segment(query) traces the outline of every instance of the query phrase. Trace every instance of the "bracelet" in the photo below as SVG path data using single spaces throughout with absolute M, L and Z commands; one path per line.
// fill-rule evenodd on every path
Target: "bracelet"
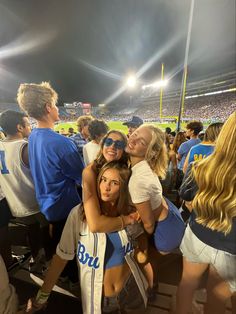
M 40 288 L 39 290 L 35 299 L 35 300 L 37 303 L 37 304 L 41 305 L 47 302 L 48 299 L 50 295 L 50 293 L 47 293 L 43 292 Z
M 121 226 L 120 230 L 123 230 L 125 226 L 124 221 L 122 215 L 118 216 L 118 218 L 119 218 L 121 222 Z

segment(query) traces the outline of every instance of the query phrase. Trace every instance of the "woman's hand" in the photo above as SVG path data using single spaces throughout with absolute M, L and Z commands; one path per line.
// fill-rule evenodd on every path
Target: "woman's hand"
M 28 313 L 32 314 L 43 309 L 47 306 L 47 302 L 46 302 L 43 304 L 38 304 L 34 298 L 30 298 L 27 303 L 25 308 L 22 313 L 22 314 L 24 313 Z
M 124 227 L 130 225 L 134 224 L 136 221 L 137 214 L 136 213 L 132 213 L 126 216 L 127 215 L 121 215 L 124 223 Z

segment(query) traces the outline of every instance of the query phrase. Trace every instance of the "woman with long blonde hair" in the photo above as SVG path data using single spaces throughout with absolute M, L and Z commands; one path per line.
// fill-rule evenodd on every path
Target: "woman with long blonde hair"
M 189 225 L 186 230 L 181 246 L 183 254 L 183 272 L 182 277 L 177 294 L 177 313 L 185 314 L 190 310 L 194 293 L 198 287 L 204 273 L 209 270 L 207 286 L 207 302 L 205 306 L 205 313 L 210 313 L 219 314 L 225 312 L 225 305 L 227 300 L 232 294 L 236 292 L 236 158 L 235 154 L 236 150 L 236 112 L 234 112 L 225 123 L 220 133 L 216 143 L 215 150 L 212 155 L 193 165 L 192 174 L 198 189 L 196 194 L 192 202 L 193 211 Z
M 170 202 L 164 199 L 162 193 L 162 189 L 159 178 L 164 179 L 166 173 L 168 158 L 165 142 L 165 135 L 161 130 L 151 125 L 143 125 L 134 131 L 129 138 L 126 150 L 129 155 L 132 169 L 132 174 L 129 183 L 129 191 L 133 202 L 139 214 L 146 232 L 150 234 L 154 233 L 154 242 L 158 251 L 166 254 L 178 247 L 182 239 L 185 228 L 184 223 L 176 207 Z

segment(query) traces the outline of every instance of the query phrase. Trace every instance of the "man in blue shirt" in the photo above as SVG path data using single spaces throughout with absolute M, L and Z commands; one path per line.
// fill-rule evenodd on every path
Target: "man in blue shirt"
M 59 134 L 53 131 L 54 123 L 59 120 L 57 101 L 57 94 L 52 88 L 49 83 L 44 82 L 40 84 L 21 84 L 18 91 L 17 99 L 20 107 L 27 112 L 29 116 L 37 120 L 37 126 L 30 135 L 29 140 L 29 162 L 32 175 L 35 186 L 36 195 L 41 211 L 52 226 L 52 245 L 55 249 L 58 242 L 66 220 L 68 215 L 72 208 L 81 202 L 77 189 L 77 184 L 81 184 L 82 176 L 84 165 L 75 145 L 70 139 Z
M 198 137 L 199 132 L 203 130 L 203 126 L 202 122 L 198 121 L 194 121 L 189 123 L 188 123 L 186 127 L 186 137 L 190 138 L 189 140 L 181 144 L 178 150 L 178 161 L 179 161 L 178 165 L 178 169 L 182 170 L 183 168 L 184 162 L 188 153 L 191 148 L 192 147 L 200 143 L 201 142 L 199 138 Z
M 72 136 L 71 137 L 71 138 L 74 142 L 81 157 L 83 158 L 83 146 L 88 143 L 89 137 L 89 133 L 88 128 L 89 124 L 93 119 L 93 117 L 91 116 L 87 116 L 83 115 L 85 116 L 81 116 L 77 119 L 78 133 Z

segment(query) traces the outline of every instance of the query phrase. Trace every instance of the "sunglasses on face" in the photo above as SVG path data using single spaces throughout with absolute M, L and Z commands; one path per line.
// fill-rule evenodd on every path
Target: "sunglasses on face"
M 117 149 L 124 149 L 126 145 L 124 141 L 120 140 L 115 140 L 114 142 L 114 140 L 110 138 L 106 138 L 104 141 L 104 146 L 108 147 L 113 145 L 114 143 L 114 147 Z

